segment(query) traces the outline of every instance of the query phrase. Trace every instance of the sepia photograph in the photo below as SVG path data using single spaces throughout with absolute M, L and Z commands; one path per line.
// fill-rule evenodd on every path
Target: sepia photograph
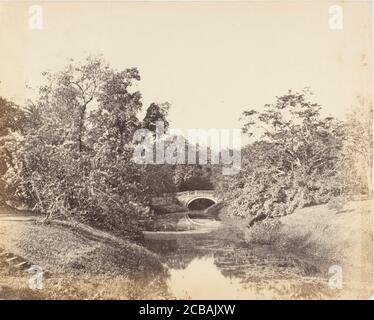
M 374 300 L 372 177 L 373 155 L 373 1 L 114 1 L 16 1 L 0 1 L 0 300 L 302 300 Z M 144 303 L 136 312 L 141 316 L 159 315 L 169 318 L 178 314 L 235 315 L 235 303 L 177 309 Z

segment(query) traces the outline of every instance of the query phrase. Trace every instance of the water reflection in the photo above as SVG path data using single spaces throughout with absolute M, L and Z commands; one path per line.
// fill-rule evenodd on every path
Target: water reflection
M 225 276 L 217 266 L 214 257 L 210 256 L 193 259 L 185 269 L 170 269 L 170 277 L 168 281 L 168 287 L 171 295 L 178 299 L 211 299 L 215 300 L 222 299 L 282 299 L 286 298 L 299 299 L 320 299 L 332 297 L 333 292 L 327 288 L 325 280 L 317 277 L 305 277 L 279 278 L 270 279 L 266 278 L 261 278 L 261 273 L 257 279 L 249 279 Z
M 257 246 L 249 247 L 241 241 L 233 241 L 231 230 L 224 230 L 225 226 L 204 233 L 197 233 L 179 232 L 165 233 L 157 232 L 146 236 L 146 246 L 151 250 L 158 253 L 162 261 L 168 266 L 170 276 L 168 280 L 169 293 L 179 299 L 276 299 L 281 298 L 306 299 L 317 299 L 330 297 L 332 293 L 328 288 L 327 281 L 321 275 L 316 267 L 292 257 L 276 254 L 270 246 Z
M 179 299 L 187 299 L 191 298 L 196 299 L 246 299 L 247 295 L 239 278 L 229 278 L 224 276 L 215 264 L 213 256 L 205 256 L 207 257 L 193 259 L 185 269 L 171 269 L 168 284 L 169 290 L 172 295 Z

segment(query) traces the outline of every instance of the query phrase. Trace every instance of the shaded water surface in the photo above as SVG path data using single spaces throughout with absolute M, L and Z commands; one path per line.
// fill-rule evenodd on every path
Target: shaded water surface
M 329 297 L 332 293 L 328 287 L 326 279 L 322 277 L 317 267 L 290 256 L 278 253 L 269 246 L 260 245 L 250 246 L 233 235 L 236 231 L 228 229 L 224 224 L 208 219 L 192 219 L 190 223 L 195 225 L 195 230 L 176 232 L 157 232 L 146 234 L 146 245 L 150 250 L 159 254 L 163 263 L 168 266 L 170 275 L 168 281 L 170 293 L 177 298 L 208 299 L 248 299 L 263 298 L 267 299 L 290 298 L 296 299 Z

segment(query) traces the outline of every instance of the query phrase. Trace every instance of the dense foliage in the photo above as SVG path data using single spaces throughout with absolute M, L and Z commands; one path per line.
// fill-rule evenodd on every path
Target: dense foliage
M 17 197 L 32 207 L 34 211 L 45 215 L 46 220 L 56 217 L 72 218 L 129 237 L 138 236 L 140 222 L 146 218 L 148 213 L 148 195 L 144 172 L 145 168 L 132 162 L 133 150 L 132 140 L 134 131 L 142 125 L 136 116 L 142 106 L 140 93 L 132 89 L 132 85 L 140 79 L 137 69 L 127 69 L 120 71 L 112 69 L 101 59 L 88 58 L 82 63 L 72 63 L 64 70 L 55 74 L 45 73 L 46 85 L 41 87 L 38 100 L 28 106 L 23 125 L 25 129 L 22 138 L 17 144 L 18 152 Z
M 174 192 L 188 187 L 198 188 L 210 186 L 196 171 L 195 166 L 184 168 L 180 166 L 159 164 L 148 164 L 140 165 L 132 161 L 134 146 L 133 139 L 135 130 L 143 128 L 155 133 L 157 121 L 163 121 L 166 129 L 169 125 L 167 118 L 169 103 L 153 103 L 148 107 L 144 118 L 140 120 L 138 116 L 142 108 L 141 95 L 134 85 L 140 78 L 137 69 L 114 70 L 100 58 L 89 57 L 82 62 L 72 62 L 63 70 L 54 74 L 44 73 L 45 85 L 40 88 L 38 99 L 34 102 L 30 102 L 26 109 L 22 111 L 6 100 L 1 99 L 1 144 L 1 181 L 2 195 L 9 193 L 13 199 L 17 199 L 45 217 L 45 221 L 55 218 L 64 218 L 78 220 L 103 229 L 112 231 L 126 237 L 136 238 L 145 220 L 149 218 L 149 204 L 152 196 Z M 19 139 L 15 140 L 10 134 L 19 130 Z M 20 120 L 22 124 L 22 133 L 18 127 Z
M 24 121 L 25 120 L 24 113 L 20 107 L 11 102 L 0 97 L 0 204 L 3 204 L 13 199 L 17 183 L 17 173 L 18 169 L 17 164 L 17 148 L 18 142 L 21 137 Z
M 244 112 L 243 132 L 251 137 L 252 142 L 242 149 L 242 166 L 238 175 L 224 177 L 221 165 L 204 164 L 136 164 L 132 159 L 135 146 L 133 140 L 135 130 L 142 128 L 150 131 L 150 135 L 157 139 L 156 122 L 163 121 L 166 130 L 170 124 L 167 118 L 170 105 L 153 103 L 147 109 L 143 120 L 138 117 L 142 108 L 141 95 L 134 85 L 141 79 L 137 69 L 114 70 L 102 59 L 90 57 L 80 63 L 72 62 L 63 70 L 54 74 L 44 73 L 46 84 L 40 88 L 38 99 L 23 109 L 0 97 L 0 191 L 2 203 L 15 203 L 19 201 L 45 216 L 45 221 L 58 217 L 78 220 L 103 229 L 112 231 L 126 237 L 136 238 L 150 213 L 149 207 L 151 197 L 178 191 L 214 189 L 228 202 L 230 213 L 248 218 L 275 217 L 290 214 L 297 208 L 326 202 L 335 197 L 356 194 L 370 194 L 372 157 L 371 106 L 366 100 L 358 100 L 358 105 L 345 122 L 321 115 L 321 106 L 313 102 L 311 93 L 307 90 L 300 92 L 289 92 L 263 107 L 261 111 L 249 110 Z
M 232 178 L 219 179 L 217 188 L 228 201 L 230 207 L 229 212 L 246 217 L 256 216 L 273 217 L 290 214 L 297 208 L 327 202 L 332 198 L 341 195 L 359 191 L 368 193 L 370 189 L 361 182 L 359 176 L 355 178 L 351 176 L 349 167 L 357 154 L 352 148 L 358 143 L 348 143 L 353 136 L 362 141 L 357 130 L 360 126 L 356 122 L 348 128 L 349 124 L 344 124 L 331 117 L 322 117 L 320 113 L 321 106 L 311 101 L 311 93 L 307 90 L 300 92 L 294 92 L 290 91 L 285 95 L 276 98 L 275 103 L 265 105 L 261 113 L 254 110 L 245 111 L 243 132 L 252 137 L 254 141 L 242 150 L 242 169 L 239 175 Z M 361 143 L 363 152 L 369 153 L 371 149 L 371 135 L 367 133 L 372 126 L 368 122 L 360 128 L 366 132 L 365 141 Z M 369 154 L 366 169 L 370 172 L 371 158 Z M 360 187 L 351 187 L 359 182 Z

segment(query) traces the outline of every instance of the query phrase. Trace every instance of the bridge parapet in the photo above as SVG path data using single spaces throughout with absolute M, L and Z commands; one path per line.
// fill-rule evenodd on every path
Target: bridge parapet
M 208 195 L 213 196 L 215 194 L 214 190 L 196 190 L 192 191 L 184 191 L 175 193 L 176 196 L 186 196 L 203 195 Z
M 175 201 L 179 202 L 180 205 L 187 208 L 192 201 L 199 199 L 208 199 L 214 202 L 214 203 L 218 203 L 220 200 L 216 195 L 214 190 L 197 190 L 193 191 L 187 191 L 179 192 L 172 194 L 165 194 L 161 196 L 153 198 L 152 201 L 153 205 L 164 205 L 171 204 Z

